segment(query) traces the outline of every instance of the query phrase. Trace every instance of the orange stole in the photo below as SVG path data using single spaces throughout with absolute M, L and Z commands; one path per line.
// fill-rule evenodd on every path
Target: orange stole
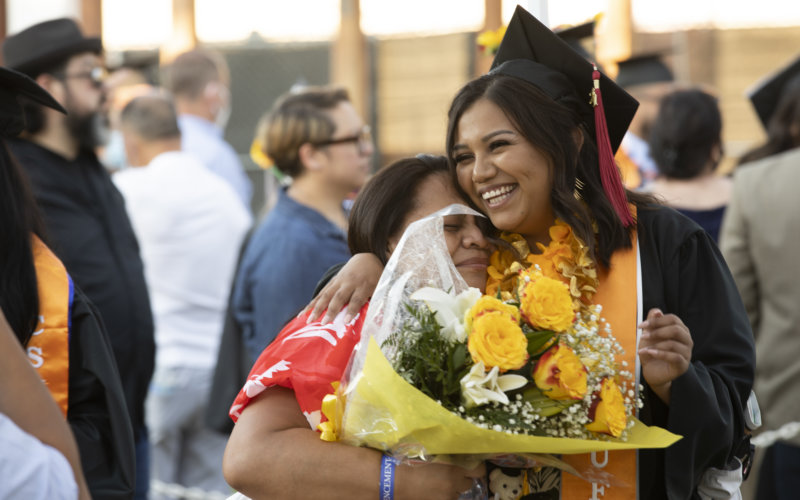
M 29 360 L 45 384 L 66 418 L 68 407 L 69 373 L 69 338 L 70 312 L 73 295 L 72 282 L 61 261 L 34 235 L 33 240 L 34 262 L 37 278 L 39 301 L 39 321 L 26 347 Z
M 632 248 L 614 253 L 611 260 L 611 273 L 598 268 L 599 288 L 594 297 L 594 303 L 603 305 L 602 315 L 611 326 L 612 333 L 625 351 L 623 358 L 628 363 L 627 369 L 637 376 L 637 356 L 638 290 L 637 273 L 638 243 L 634 233 Z M 612 475 L 611 486 L 600 483 L 590 483 L 571 474 L 562 474 L 561 500 L 615 500 L 620 499 L 629 500 L 637 498 L 637 459 L 636 450 L 622 450 L 575 455 L 566 455 L 561 458 L 579 471 L 594 467 Z

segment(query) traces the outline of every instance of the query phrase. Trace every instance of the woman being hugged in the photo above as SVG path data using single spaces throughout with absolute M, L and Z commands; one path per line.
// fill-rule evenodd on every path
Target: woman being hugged
M 440 464 L 396 467 L 393 496 L 388 496 L 378 471 L 387 463 L 377 450 L 324 441 L 316 431 L 320 422 L 322 399 L 333 390 L 331 383 L 341 379 L 353 349 L 359 343 L 367 309 L 366 304 L 350 319 L 343 312 L 332 319 L 307 323 L 308 313 L 292 320 L 261 354 L 231 409 L 231 416 L 237 421 L 227 446 L 223 463 L 225 479 L 239 491 L 253 498 L 307 499 L 324 498 L 372 499 L 376 498 L 413 499 L 454 499 L 473 485 L 473 477 L 483 477 L 483 466 L 471 471 L 453 466 Z M 421 156 L 401 160 L 379 171 L 360 192 L 351 211 L 348 232 L 348 242 L 352 253 L 365 252 L 376 256 L 385 264 L 409 224 L 448 206 L 465 202 L 452 183 L 445 157 Z M 460 275 L 469 286 L 482 289 L 486 281 L 489 245 L 477 223 L 476 216 L 463 213 L 442 216 L 442 231 L 448 252 Z
M 568 457 L 577 465 L 592 463 L 638 489 L 639 498 L 693 498 L 707 468 L 726 469 L 740 453 L 745 431 L 743 409 L 753 382 L 754 353 L 752 336 L 742 304 L 727 268 L 714 243 L 700 227 L 675 211 L 657 205 L 648 197 L 623 190 L 612 155 L 636 109 L 636 102 L 567 46 L 523 9 L 517 7 L 490 73 L 467 84 L 456 96 L 449 112 L 447 151 L 459 187 L 522 254 L 542 252 L 550 242 L 556 222 L 561 220 L 586 247 L 596 266 L 599 285 L 594 301 L 601 304 L 616 338 L 620 339 L 644 389 L 640 418 L 647 424 L 658 425 L 684 437 L 667 450 L 627 452 Z M 635 498 L 636 492 L 617 483 L 607 486 L 578 484 L 566 473 L 561 480 L 561 498 L 576 498 L 603 486 L 605 498 Z M 505 275 L 495 284 L 501 287 L 515 275 L 512 269 L 498 269 L 490 275 Z M 595 109 L 588 97 L 595 81 L 593 93 L 599 104 Z M 492 258 L 495 265 L 509 260 Z

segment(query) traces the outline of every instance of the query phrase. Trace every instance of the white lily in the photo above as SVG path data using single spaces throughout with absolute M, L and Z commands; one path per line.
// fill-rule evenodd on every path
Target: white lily
M 466 313 L 481 296 L 481 292 L 475 288 L 470 288 L 459 294 L 454 296 L 440 289 L 429 287 L 425 287 L 418 290 L 411 295 L 411 299 L 425 301 L 428 306 L 435 314 L 435 318 L 441 327 L 441 335 L 451 342 L 464 342 L 467 336 L 464 327 L 464 318 Z
M 505 392 L 523 387 L 527 382 L 526 378 L 520 375 L 510 374 L 499 376 L 499 367 L 494 367 L 487 373 L 482 362 L 475 363 L 469 373 L 461 379 L 462 398 L 464 404 L 467 408 L 484 405 L 493 401 L 505 405 L 510 402 Z

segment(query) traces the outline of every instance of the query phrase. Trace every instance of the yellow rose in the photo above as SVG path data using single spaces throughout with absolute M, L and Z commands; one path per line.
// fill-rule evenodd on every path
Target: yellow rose
M 492 296 L 484 295 L 465 313 L 465 329 L 468 336 L 472 330 L 474 320 L 484 314 L 495 311 L 508 315 L 514 322 L 519 323 L 520 319 L 520 311 L 514 306 L 507 304 Z
M 534 367 L 533 376 L 535 384 L 547 396 L 552 399 L 557 400 L 582 399 L 587 390 L 587 370 L 578 357 L 569 347 L 563 344 L 557 344 L 541 356 Z
M 573 322 L 575 317 L 574 304 L 568 287 L 560 281 L 533 273 L 525 275 L 530 279 L 520 279 L 520 310 L 525 320 L 535 328 L 560 332 L 566 330 Z
M 603 380 L 601 390 L 593 396 L 593 402 L 588 416 L 594 420 L 585 426 L 588 430 L 595 432 L 608 434 L 614 437 L 619 437 L 627 425 L 627 417 L 622 392 L 613 380 L 607 378 Z
M 496 366 L 502 371 L 521 368 L 528 359 L 527 340 L 518 323 L 514 318 L 505 312 L 495 310 L 484 313 L 473 319 L 471 332 L 468 338 L 468 349 L 474 362 L 482 362 L 487 371 Z

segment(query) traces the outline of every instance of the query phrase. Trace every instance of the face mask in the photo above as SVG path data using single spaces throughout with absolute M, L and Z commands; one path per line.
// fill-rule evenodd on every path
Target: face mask
M 216 87 L 219 89 L 221 105 L 216 114 L 214 122 L 217 127 L 221 130 L 225 130 L 232 112 L 231 97 L 229 89 L 225 86 L 220 84 Z
M 211 113 L 214 117 L 213 121 L 216 127 L 224 131 L 231 114 L 231 97 L 229 89 L 222 83 L 214 81 L 209 83 L 205 90 L 205 97 L 213 102 L 216 109 L 210 108 Z
M 101 162 L 110 170 L 115 171 L 121 170 L 129 166 L 127 161 L 124 143 L 123 134 L 118 130 L 114 130 L 109 133 L 109 139 L 106 146 L 103 151 L 100 158 Z

